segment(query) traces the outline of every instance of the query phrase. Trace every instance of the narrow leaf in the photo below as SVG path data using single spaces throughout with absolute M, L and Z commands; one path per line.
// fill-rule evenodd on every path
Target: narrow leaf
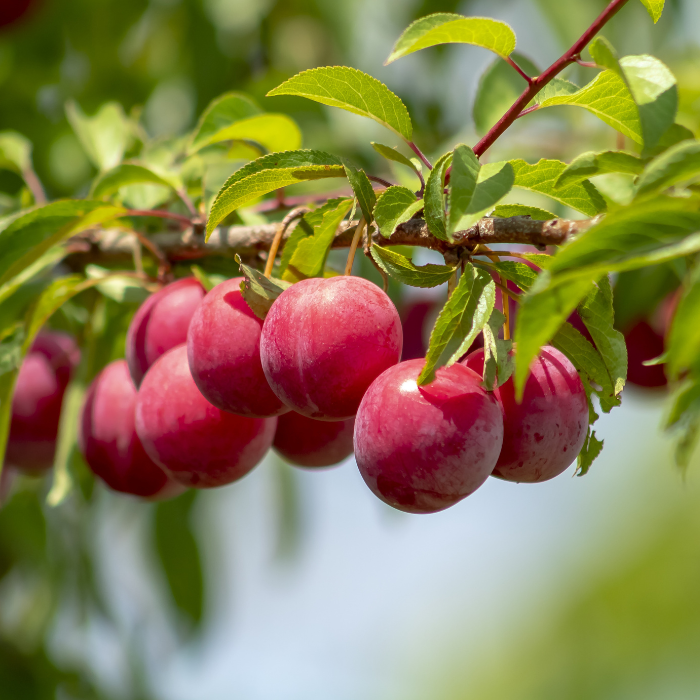
M 700 176 L 700 140 L 683 141 L 653 159 L 647 166 L 637 181 L 637 190 L 638 196 L 663 190 L 678 184 L 696 179 Z
M 516 204 L 502 204 L 495 207 L 489 216 L 496 217 L 501 217 L 528 216 L 534 220 L 548 221 L 558 218 L 555 214 L 541 208 L 528 205 Z
M 406 222 L 424 207 L 424 200 L 416 198 L 415 194 L 406 187 L 398 186 L 388 187 L 377 199 L 373 213 L 377 225 L 382 236 L 389 238 L 394 232 L 399 224 Z
M 450 236 L 459 229 L 460 221 L 468 211 L 477 186 L 477 182 L 481 168 L 481 164 L 471 148 L 463 144 L 455 146 L 450 181 L 448 232 Z
M 371 248 L 372 257 L 385 272 L 398 281 L 409 286 L 424 288 L 432 288 L 447 282 L 454 273 L 457 268 L 446 265 L 427 264 L 422 266 L 415 266 L 410 259 L 390 249 L 373 244 Z
M 512 356 L 513 340 L 498 339 L 499 332 L 505 321 L 505 317 L 501 312 L 494 308 L 488 322 L 483 328 L 484 344 L 484 358 L 483 381 L 484 388 L 488 391 L 493 391 L 496 387 L 504 384 L 511 376 L 514 370 L 514 364 Z
M 375 151 L 376 151 L 386 159 L 396 162 L 411 168 L 415 172 L 419 172 L 412 160 L 405 156 L 396 149 L 377 142 L 370 142 Z
M 427 179 L 424 194 L 424 216 L 430 232 L 436 237 L 442 240 L 450 240 L 446 227 L 445 200 L 444 188 L 446 170 L 452 162 L 453 152 L 447 152 L 436 162 Z
M 373 210 L 376 203 L 376 195 L 370 181 L 365 172 L 351 165 L 346 165 L 345 169 L 348 180 L 352 188 L 366 222 L 369 224 L 373 221 Z
M 696 268 L 687 287 L 684 291 L 677 308 L 674 314 L 667 340 L 667 358 L 666 371 L 670 378 L 677 379 L 684 371 L 692 370 L 697 374 L 700 367 L 700 274 Z
M 583 476 L 588 473 L 590 467 L 594 461 L 599 455 L 602 450 L 605 442 L 597 439 L 595 431 L 589 426 L 587 436 L 583 446 L 577 458 L 577 467 L 576 476 Z
M 556 189 L 576 184 L 595 176 L 608 173 L 624 173 L 638 175 L 645 168 L 642 159 L 632 154 L 620 151 L 606 151 L 602 152 L 585 152 L 572 161 L 558 177 L 555 183 Z

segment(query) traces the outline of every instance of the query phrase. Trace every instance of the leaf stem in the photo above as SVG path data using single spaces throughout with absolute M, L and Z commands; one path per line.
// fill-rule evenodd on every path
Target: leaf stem
M 30 167 L 22 172 L 22 176 L 33 197 L 36 204 L 39 205 L 43 205 L 47 203 L 47 198 L 41 182 L 33 169 Z
M 525 109 L 517 115 L 516 119 L 517 119 L 537 110 L 541 107 L 537 104 Z
M 133 233 L 143 247 L 150 251 L 158 261 L 158 281 L 164 283 L 171 274 L 172 268 L 169 260 L 167 256 L 159 247 L 159 246 L 142 233 L 134 230 Z
M 524 71 L 509 55 L 505 59 L 507 63 L 513 67 L 526 81 L 529 85 L 533 79 L 529 76 Z
M 357 247 L 365 229 L 366 225 L 364 217 L 362 217 L 355 229 L 344 273 L 345 276 L 350 276 L 352 272 L 352 268 Z
M 432 165 L 430 162 L 413 141 L 407 141 L 407 145 L 411 148 L 421 161 L 425 164 L 428 169 L 432 170 Z
M 303 206 L 294 209 L 288 213 L 280 223 L 270 246 L 265 268 L 264 275 L 268 280 L 271 276 L 278 250 L 284 234 L 290 223 L 295 220 L 302 217 L 311 210 L 307 207 Z
M 530 101 L 555 77 L 570 64 L 575 63 L 581 52 L 601 29 L 629 0 L 612 0 L 596 19 L 573 45 L 573 46 L 539 76 L 532 78 L 527 87 L 520 96 L 500 119 L 479 142 L 473 149 L 476 156 L 480 157 L 513 123 L 526 108 Z
M 388 188 L 388 187 L 392 187 L 394 185 L 392 183 L 384 179 L 377 176 L 367 174 L 368 180 L 376 182 Z

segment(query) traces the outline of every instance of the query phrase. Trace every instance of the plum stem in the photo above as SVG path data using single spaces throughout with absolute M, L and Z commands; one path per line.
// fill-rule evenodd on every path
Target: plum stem
M 351 244 L 344 273 L 345 276 L 350 276 L 352 272 L 352 268 L 357 247 L 366 227 L 366 222 L 363 216 L 356 227 Z
M 265 277 L 269 279 L 271 276 L 275 259 L 285 232 L 291 222 L 302 217 L 311 210 L 307 207 L 301 206 L 290 211 L 279 224 L 277 230 L 270 246 L 265 268 L 264 273 Z

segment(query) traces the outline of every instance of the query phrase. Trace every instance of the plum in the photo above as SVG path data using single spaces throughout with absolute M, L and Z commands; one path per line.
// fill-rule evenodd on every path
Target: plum
M 287 406 L 308 417 L 325 420 L 345 420 L 355 415 L 365 392 L 374 379 L 400 360 L 402 345 L 402 331 L 398 312 L 387 295 L 375 285 L 362 278 L 346 276 L 326 279 L 313 278 L 301 281 L 288 288 L 275 300 L 264 322 L 260 343 L 262 366 L 272 390 Z
M 136 431 L 148 455 L 177 481 L 187 486 L 206 488 L 224 485 L 241 478 L 256 466 L 271 446 L 276 428 L 277 418 L 249 418 L 223 411 L 206 400 L 197 387 L 189 369 L 186 344 L 182 344 L 162 355 L 147 372 L 138 393 L 136 408 Z
M 418 387 L 417 380 L 425 361 L 418 359 L 403 362 L 388 369 L 374 381 L 365 394 L 356 417 L 354 440 L 356 460 L 361 474 L 370 489 L 382 500 L 397 509 L 412 513 L 433 513 L 453 505 L 475 491 L 492 473 L 501 450 L 504 430 L 502 412 L 497 400 L 481 387 L 481 376 L 461 364 L 437 369 L 435 380 L 428 385 Z

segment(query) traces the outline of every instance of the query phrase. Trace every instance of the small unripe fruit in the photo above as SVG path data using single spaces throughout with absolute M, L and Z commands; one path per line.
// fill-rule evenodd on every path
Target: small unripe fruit
M 135 314 L 130 324 L 127 334 L 125 355 L 133 382 L 138 387 L 148 369 L 159 357 L 172 348 L 186 342 L 188 330 L 192 317 L 204 296 L 205 290 L 196 278 L 184 278 L 167 285 L 157 292 L 148 297 Z
M 90 469 L 113 490 L 147 498 L 171 497 L 182 491 L 183 487 L 173 481 L 146 453 L 135 431 L 135 411 L 137 391 L 132 381 L 125 360 L 118 360 L 105 367 L 93 381 L 87 392 L 80 419 L 78 441 L 82 453 Z
M 63 398 L 73 370 L 79 361 L 80 352 L 72 338 L 65 334 L 52 331 L 42 331 L 37 337 L 24 360 L 19 372 L 13 397 L 11 422 L 5 458 L 6 463 L 28 473 L 39 473 L 51 468 L 53 464 Z
M 260 344 L 263 369 L 273 391 L 289 407 L 308 417 L 325 420 L 344 420 L 355 415 L 366 389 L 383 371 L 399 361 L 402 343 L 401 325 L 397 310 L 387 295 L 375 285 L 361 278 L 347 276 L 327 279 L 308 279 L 295 284 L 283 292 L 273 304 L 264 322 Z
M 561 352 L 550 346 L 545 346 L 532 363 L 521 403 L 516 403 L 514 383 L 512 377 L 494 392 L 502 407 L 504 415 L 504 432 L 503 447 L 492 475 L 509 481 L 522 482 L 538 482 L 550 479 L 562 473 L 577 457 L 584 443 L 587 433 L 589 418 L 588 406 L 583 384 L 574 366 Z M 484 350 L 477 350 L 462 362 L 480 375 L 483 371 Z
M 338 464 L 353 453 L 354 418 L 343 421 L 320 421 L 306 417 L 293 411 L 279 417 L 273 445 L 274 449 L 287 461 L 294 465 L 309 468 L 329 467 Z
M 239 479 L 256 466 L 271 446 L 276 426 L 276 418 L 257 419 L 240 416 L 220 410 L 207 401 L 198 389 L 190 373 L 186 345 L 181 345 L 161 356 L 148 371 L 138 392 L 136 411 L 136 430 L 148 455 L 177 481 L 187 486 L 202 488 L 221 486 Z
M 264 374 L 260 358 L 260 338 L 262 322 L 251 310 L 243 298 L 239 287 L 244 278 L 235 278 L 219 284 L 206 295 L 192 317 L 187 338 L 188 359 L 193 378 L 199 389 L 207 400 L 220 409 L 250 417 L 269 417 L 286 413 L 290 409 L 280 401 L 270 387 Z
M 403 362 L 387 370 L 370 386 L 363 399 L 356 417 L 354 441 L 356 459 L 360 472 L 370 489 L 382 500 L 397 509 L 412 513 L 433 513 L 453 505 L 473 492 L 484 483 L 495 467 L 503 442 L 503 416 L 496 399 L 481 387 L 481 377 L 461 364 L 438 369 L 435 380 L 429 385 L 419 387 L 416 381 L 424 365 L 424 359 Z

